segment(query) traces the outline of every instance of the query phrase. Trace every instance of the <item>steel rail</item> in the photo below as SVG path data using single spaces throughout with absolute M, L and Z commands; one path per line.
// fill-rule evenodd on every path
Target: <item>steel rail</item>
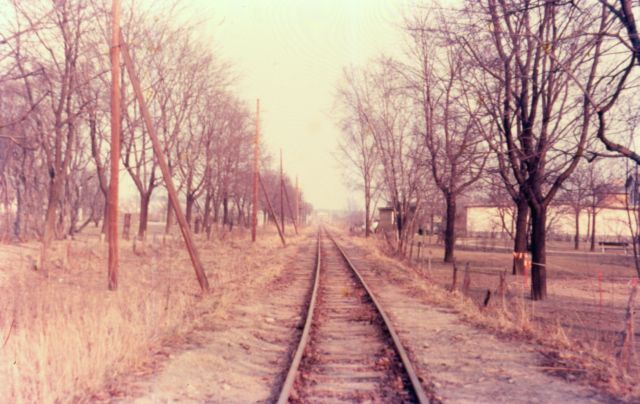
M 315 308 L 319 285 L 319 281 L 321 268 L 321 234 L 318 230 L 317 243 L 317 252 L 315 276 L 311 297 L 307 310 L 307 314 L 303 331 L 297 349 L 295 353 L 288 372 L 282 387 L 277 403 L 282 404 L 287 403 L 296 378 L 299 366 L 308 342 Z
M 428 404 L 430 401 L 426 393 L 423 388 L 411 362 L 397 334 L 385 312 L 383 311 L 382 306 L 378 301 L 351 260 L 348 257 L 345 252 L 329 232 L 325 229 L 324 231 L 340 252 L 350 268 L 355 274 L 371 299 L 376 309 L 380 314 L 389 333 L 394 343 L 394 347 L 399 355 L 410 380 L 414 392 L 419 403 L 424 404 Z

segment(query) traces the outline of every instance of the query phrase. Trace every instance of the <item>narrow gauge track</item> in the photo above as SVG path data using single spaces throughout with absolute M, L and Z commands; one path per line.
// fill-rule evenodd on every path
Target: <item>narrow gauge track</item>
M 341 248 L 327 232 L 321 229 L 318 234 L 315 277 L 302 336 L 279 396 L 278 403 L 295 402 L 378 402 L 393 403 L 408 402 L 429 403 L 428 399 L 397 335 L 384 312 L 354 266 Z

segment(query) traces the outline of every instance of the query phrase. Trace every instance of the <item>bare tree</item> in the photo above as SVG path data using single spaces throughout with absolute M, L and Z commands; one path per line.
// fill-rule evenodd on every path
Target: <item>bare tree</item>
M 196 92 L 193 87 L 199 82 L 189 75 L 198 72 L 198 66 L 202 63 L 201 59 L 195 56 L 195 49 L 191 45 L 190 30 L 172 28 L 168 22 L 160 23 L 146 15 L 140 15 L 132 26 L 141 32 L 126 32 L 125 39 L 143 37 L 146 41 L 137 41 L 130 46 L 138 65 L 143 66 L 141 79 L 146 92 L 146 97 L 163 145 L 164 153 L 175 161 L 175 144 L 183 129 L 183 125 L 195 101 Z M 125 98 L 122 155 L 123 164 L 138 190 L 140 197 L 140 214 L 138 236 L 143 239 L 147 229 L 149 207 L 154 190 L 161 185 L 156 158 L 154 158 L 150 139 L 143 126 L 136 98 Z M 170 61 L 180 59 L 185 67 L 180 69 L 175 69 Z
M 585 161 L 576 168 L 576 170 L 563 185 L 562 189 L 559 193 L 558 200 L 565 203 L 570 209 L 574 217 L 575 228 L 574 239 L 574 249 L 579 251 L 580 245 L 580 219 L 582 211 L 589 207 L 587 196 L 589 193 L 589 178 L 588 163 Z
M 546 297 L 546 240 L 547 208 L 584 154 L 594 110 L 589 97 L 599 87 L 596 74 L 602 51 L 602 36 L 585 36 L 581 34 L 594 24 L 593 16 L 579 13 L 573 8 L 564 8 L 554 2 L 545 2 L 532 6 L 523 1 L 515 0 L 504 2 L 489 0 L 473 9 L 485 14 L 491 22 L 489 32 L 476 26 L 473 36 L 492 46 L 492 51 L 480 53 L 476 46 L 466 46 L 474 58 L 498 83 L 501 90 L 493 104 L 500 105 L 500 119 L 497 123 L 498 136 L 492 148 L 501 164 L 508 166 L 519 187 L 524 191 L 531 212 L 532 232 L 532 298 L 536 300 Z M 604 13 L 598 19 L 603 26 L 606 20 Z
M 80 57 L 86 45 L 84 39 L 89 28 L 88 22 L 93 15 L 84 2 L 72 1 L 46 5 L 37 2 L 28 4 L 13 2 L 16 17 L 15 30 L 19 33 L 24 25 L 34 27 L 34 17 L 46 21 L 28 35 L 18 35 L 12 48 L 16 65 L 22 77 L 24 96 L 30 108 L 34 131 L 45 163 L 48 179 L 47 205 L 45 215 L 42 237 L 44 253 L 56 234 L 56 220 L 60 221 L 64 214 L 60 211 L 63 207 L 67 177 L 74 157 L 79 118 L 86 107 L 79 96 L 80 89 L 87 85 L 87 79 L 79 74 Z M 38 71 L 38 75 L 29 73 Z
M 424 188 L 421 184 L 425 179 L 421 172 L 419 158 L 421 147 L 418 141 L 417 124 L 414 114 L 414 104 L 407 90 L 405 81 L 398 73 L 397 62 L 387 58 L 382 58 L 372 64 L 370 70 L 361 72 L 360 77 L 354 78 L 351 90 L 354 94 L 352 99 L 357 101 L 358 119 L 363 119 L 375 142 L 381 169 L 381 187 L 384 196 L 394 210 L 397 230 L 397 252 L 404 254 L 409 241 L 413 236 L 412 228 L 416 217 L 415 212 L 420 204 L 421 199 L 420 190 Z
M 378 191 L 375 181 L 379 167 L 379 157 L 375 139 L 367 123 L 359 96 L 358 89 L 353 87 L 357 85 L 354 71 L 344 70 L 343 75 L 343 83 L 338 90 L 337 101 L 338 107 L 343 114 L 340 121 L 342 137 L 339 147 L 340 153 L 348 163 L 350 169 L 355 171 L 358 178 L 358 182 L 362 188 L 364 201 L 365 237 L 369 237 L 371 233 L 371 225 L 373 213 L 373 202 Z
M 635 15 L 640 11 L 640 3 L 634 7 L 632 0 L 619 0 L 617 5 L 607 0 L 599 0 L 605 10 L 610 12 L 617 24 L 601 24 L 598 31 L 599 35 L 604 36 L 617 43 L 616 53 L 608 59 L 613 61 L 607 70 L 601 76 L 610 83 L 604 92 L 605 96 L 603 102 L 591 101 L 597 109 L 598 127 L 597 136 L 607 149 L 628 158 L 640 165 L 640 155 L 630 147 L 611 137 L 608 131 L 607 113 L 613 109 L 622 97 L 623 93 L 636 91 L 631 83 L 637 80 L 638 76 L 637 71 L 640 64 L 640 39 Z M 618 48 L 628 52 L 628 61 L 623 64 L 619 63 L 617 53 Z
M 456 221 L 457 199 L 479 179 L 483 171 L 488 155 L 483 139 L 478 130 L 480 109 L 472 99 L 472 94 L 464 78 L 467 73 L 467 65 L 458 46 L 447 37 L 440 39 L 444 43 L 439 52 L 435 52 L 435 30 L 431 29 L 427 17 L 422 16 L 408 21 L 406 30 L 411 36 L 411 48 L 415 63 L 404 68 L 411 73 L 408 77 L 422 119 L 421 132 L 427 154 L 425 159 L 435 183 L 443 195 L 446 207 L 445 241 L 444 262 L 453 262 L 456 235 L 455 226 Z

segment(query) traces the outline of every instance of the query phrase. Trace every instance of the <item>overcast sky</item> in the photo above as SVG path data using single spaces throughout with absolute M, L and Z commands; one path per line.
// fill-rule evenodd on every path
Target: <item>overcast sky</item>
M 360 66 L 381 53 L 392 54 L 402 47 L 402 34 L 399 29 L 404 1 L 370 0 L 271 0 L 258 1 L 225 0 L 199 0 L 186 3 L 195 14 L 206 21 L 199 30 L 221 57 L 231 61 L 240 77 L 238 88 L 239 95 L 254 105 L 256 98 L 261 98 L 262 136 L 274 157 L 283 149 L 285 170 L 293 179 L 297 174 L 306 197 L 316 208 L 345 209 L 350 191 L 345 187 L 343 175 L 334 157 L 340 134 L 332 113 L 336 86 L 341 76 L 342 68 L 351 65 Z M 360 200 L 359 194 L 353 194 L 351 199 Z

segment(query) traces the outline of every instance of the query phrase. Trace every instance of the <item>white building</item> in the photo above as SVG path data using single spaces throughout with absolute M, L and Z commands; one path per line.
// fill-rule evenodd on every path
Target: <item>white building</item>
M 467 205 L 466 215 L 467 231 L 467 236 L 474 236 L 506 238 L 513 233 L 515 226 L 515 206 L 502 207 L 486 205 Z M 631 238 L 630 221 L 635 231 L 635 216 L 633 211 L 628 212 L 623 201 L 619 196 L 615 195 L 600 208 L 596 210 L 596 217 L 595 224 L 597 241 L 611 241 L 626 240 Z M 576 217 L 572 207 L 565 205 L 549 206 L 547 217 L 547 229 L 551 237 L 571 239 L 575 235 Z M 586 208 L 581 210 L 579 217 L 579 232 L 582 239 L 587 238 L 591 232 L 592 212 Z

